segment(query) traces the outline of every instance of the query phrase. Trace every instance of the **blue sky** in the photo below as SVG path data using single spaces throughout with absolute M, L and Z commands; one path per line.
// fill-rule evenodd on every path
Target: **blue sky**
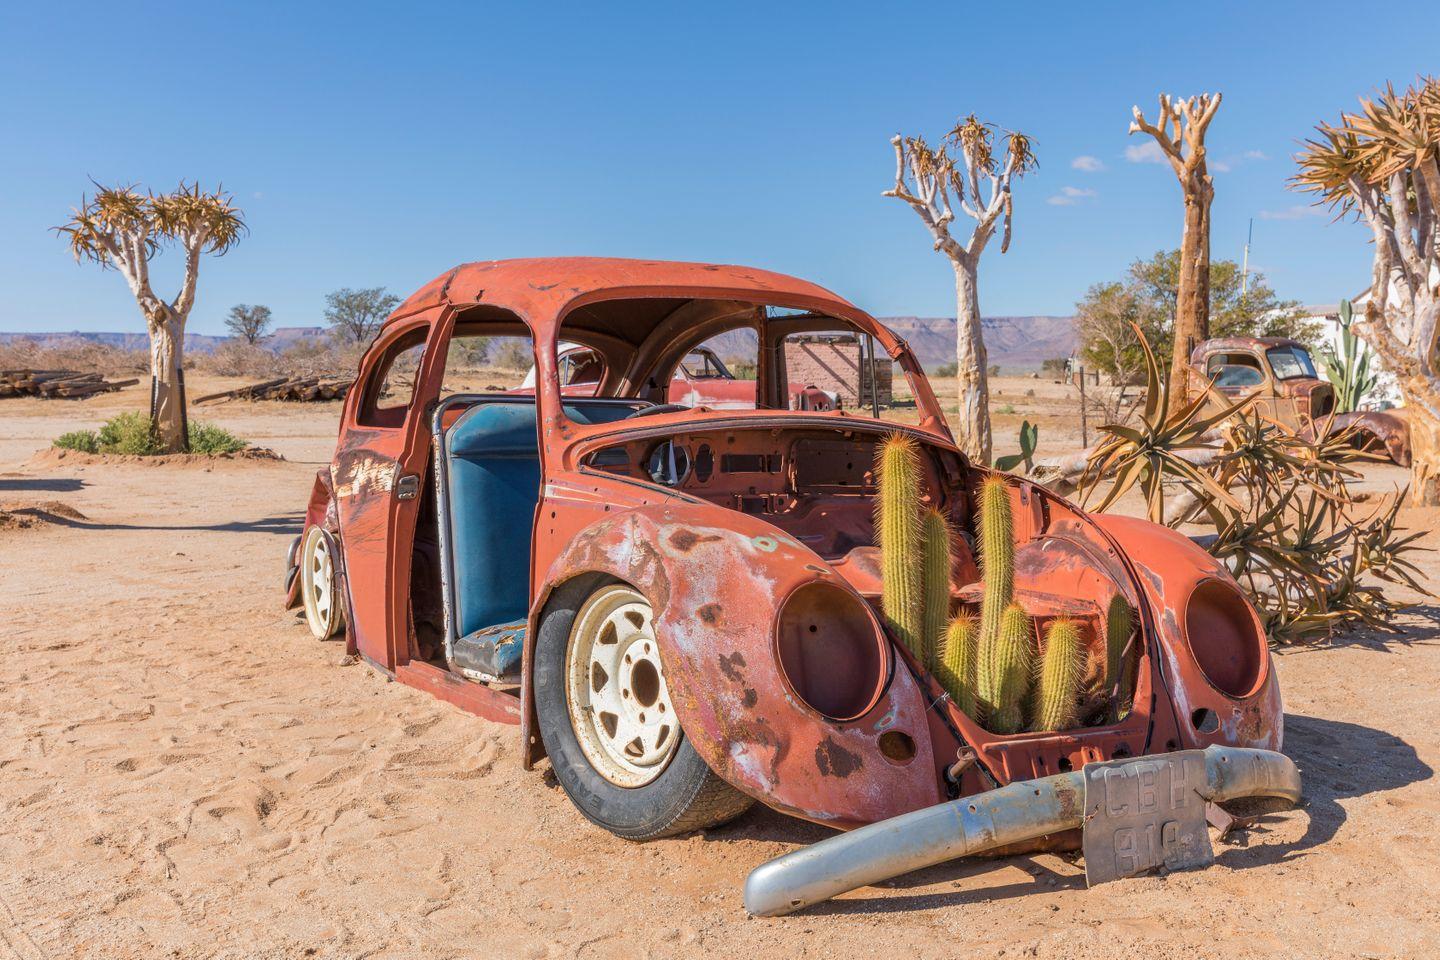
M 72 262 L 49 227 L 62 221 L 93 178 L 169 188 L 181 177 L 226 186 L 244 209 L 252 232 L 229 256 L 205 262 L 191 331 L 219 333 L 224 312 L 237 301 L 270 305 L 280 326 L 320 323 L 324 293 L 339 287 L 386 286 L 402 296 L 459 261 L 515 256 L 593 254 L 749 263 L 800 275 L 830 286 L 876 314 L 954 314 L 952 274 L 909 209 L 880 195 L 894 173 L 889 138 L 896 131 L 936 136 L 968 111 L 1035 137 L 1042 167 L 1016 187 L 1016 236 L 1007 256 L 992 246 L 980 267 L 985 314 L 1065 314 L 1090 283 L 1118 276 L 1132 259 L 1179 243 L 1180 191 L 1168 166 L 1126 158 L 1143 141 L 1125 134 L 1132 103 L 1152 111 L 1156 92 L 1223 91 L 1225 99 L 1209 137 L 1216 184 L 1213 255 L 1239 259 L 1249 217 L 1256 218 L 1252 258 L 1284 297 L 1330 303 L 1365 286 L 1370 268 L 1365 230 L 1307 210 L 1307 199 L 1285 189 L 1298 139 L 1378 84 L 1440 69 L 1440 17 L 1407 16 L 1404 29 L 1357 33 L 1367 20 L 1355 3 L 1212 3 L 1166 11 L 1160 3 L 885 5 L 807 4 L 435 4 L 27 4 L 0 15 L 0 330 L 141 330 L 139 316 L 120 277 Z M 173 252 L 155 265 L 160 292 L 174 291 Z

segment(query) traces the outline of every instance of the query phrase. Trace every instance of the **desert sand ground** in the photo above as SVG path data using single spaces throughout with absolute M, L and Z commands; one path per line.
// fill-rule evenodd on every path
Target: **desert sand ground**
M 341 644 L 315 642 L 279 601 L 283 549 L 299 526 L 312 475 L 332 449 L 339 405 L 228 404 L 203 414 L 287 459 L 194 465 L 101 464 L 37 455 L 56 434 L 144 404 L 141 390 L 87 401 L 0 400 L 0 507 L 15 516 L 0 535 L 0 958 L 719 957 L 1432 957 L 1440 952 L 1440 794 L 1433 768 L 1440 762 L 1440 657 L 1434 605 L 1422 605 L 1397 620 L 1399 634 L 1355 633 L 1325 647 L 1278 654 L 1287 707 L 1287 747 L 1305 774 L 1306 806 L 1264 818 L 1204 872 L 1131 880 L 1086 890 L 1081 865 L 1056 854 L 950 864 L 851 894 L 799 917 L 747 919 L 739 895 L 748 869 L 828 831 L 760 809 L 706 834 L 636 846 L 609 836 L 577 815 L 547 771 L 521 771 L 514 728 L 487 723 L 344 660 Z M 1067 436 L 1062 397 L 1016 379 L 996 432 L 1008 445 L 1021 415 L 1042 414 L 1042 451 Z M 1407 511 L 1411 526 L 1434 530 L 1436 511 Z M 1380 468 L 1372 482 L 1403 481 L 1403 472 Z

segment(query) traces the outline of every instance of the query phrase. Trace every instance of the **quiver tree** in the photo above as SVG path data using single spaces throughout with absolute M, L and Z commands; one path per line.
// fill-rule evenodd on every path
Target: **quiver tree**
M 223 323 L 233 336 L 251 346 L 257 346 L 269 336 L 268 331 L 272 321 L 272 313 L 269 307 L 262 305 L 237 304 L 230 309 Z
M 1424 77 L 1401 95 L 1389 87 L 1372 99 L 1362 99 L 1359 113 L 1342 113 L 1338 123 L 1317 126 L 1318 137 L 1307 141 L 1297 160 L 1300 170 L 1292 182 L 1298 189 L 1313 192 L 1340 215 L 1355 214 L 1370 227 L 1373 239 L 1372 285 L 1363 320 L 1356 321 L 1354 330 L 1374 348 L 1397 378 L 1409 411 L 1412 452 L 1412 500 L 1418 504 L 1440 504 L 1440 328 L 1440 130 L 1440 80 Z
M 1214 193 L 1212 179 L 1207 170 L 1205 134 L 1221 102 L 1220 93 L 1177 99 L 1161 93 L 1157 120 L 1152 125 L 1136 105 L 1128 133 L 1147 133 L 1154 139 L 1179 180 L 1184 199 L 1184 221 L 1180 254 L 1180 274 L 1174 324 L 1170 405 L 1166 413 L 1177 414 L 1187 406 L 1193 387 L 1189 370 L 1191 350 L 1209 335 L 1210 211 Z
M 183 182 L 170 194 L 139 193 L 134 186 L 100 187 L 92 198 L 84 198 L 67 223 L 55 229 L 67 239 L 76 260 L 90 260 L 105 268 L 114 268 L 125 278 L 145 318 L 150 341 L 152 385 L 151 418 L 164 452 L 184 452 L 188 445 L 182 368 L 185 325 L 195 300 L 200 258 L 205 254 L 224 255 L 246 231 L 241 212 L 232 205 L 232 197 L 221 192 L 202 192 L 198 183 L 188 186 Z M 149 260 L 167 243 L 177 243 L 185 253 L 184 273 L 179 292 L 168 302 L 152 290 L 149 272 Z
M 959 407 L 955 433 L 958 447 L 974 460 L 988 465 L 991 454 L 987 355 L 983 340 L 977 283 L 978 261 L 996 230 L 1002 231 L 1001 252 L 1008 250 L 1013 219 L 1011 180 L 1036 166 L 1031 140 L 1022 133 L 1005 133 L 1000 144 L 1001 157 L 996 155 L 995 128 L 971 115 L 949 132 L 938 148 L 932 148 L 921 138 L 896 136 L 891 140 L 896 156 L 895 186 L 882 194 L 904 200 L 916 212 L 934 239 L 934 249 L 948 256 L 954 269 L 957 297 L 957 374 Z M 951 234 L 957 208 L 974 223 L 963 241 Z

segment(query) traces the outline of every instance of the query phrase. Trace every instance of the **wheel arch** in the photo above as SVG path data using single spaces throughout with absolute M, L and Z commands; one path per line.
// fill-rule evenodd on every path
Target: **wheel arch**
M 716 774 L 741 791 L 784 812 L 842 828 L 870 822 L 938 802 L 939 787 L 929 760 L 931 752 L 924 697 L 915 679 L 896 657 L 882 696 L 864 715 L 846 723 L 826 720 L 791 694 L 775 657 L 775 632 L 779 607 L 800 585 L 820 581 L 851 593 L 853 589 L 814 553 L 761 519 L 708 504 L 670 503 L 645 506 L 603 519 L 582 531 L 549 567 L 533 606 L 522 659 L 521 716 L 524 761 L 527 767 L 544 755 L 535 703 L 533 654 L 542 629 L 562 591 L 593 589 L 610 578 L 629 585 L 649 601 L 676 716 L 693 747 Z M 915 761 L 901 766 L 886 758 L 878 740 L 890 730 L 903 731 L 916 742 Z
M 1168 527 L 1135 518 L 1100 513 L 1092 518 L 1123 548 L 1137 571 L 1140 586 L 1152 611 L 1160 663 L 1176 714 L 1176 721 L 1185 746 L 1199 748 L 1214 744 L 1280 750 L 1283 740 L 1283 706 L 1280 688 L 1258 614 L 1222 563 L 1184 535 Z M 1217 688 L 1202 664 L 1203 650 L 1190 635 L 1189 605 L 1210 583 L 1235 592 L 1244 603 L 1244 612 L 1256 637 L 1241 640 L 1257 644 L 1257 670 L 1254 688 L 1239 696 Z M 1202 710 L 1214 716 L 1215 729 L 1201 729 Z

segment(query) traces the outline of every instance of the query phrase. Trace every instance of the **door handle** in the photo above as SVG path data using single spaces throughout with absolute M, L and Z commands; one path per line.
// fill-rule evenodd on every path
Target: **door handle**
M 420 477 L 414 473 L 399 476 L 395 485 L 395 497 L 399 500 L 412 500 L 418 497 L 420 482 Z

